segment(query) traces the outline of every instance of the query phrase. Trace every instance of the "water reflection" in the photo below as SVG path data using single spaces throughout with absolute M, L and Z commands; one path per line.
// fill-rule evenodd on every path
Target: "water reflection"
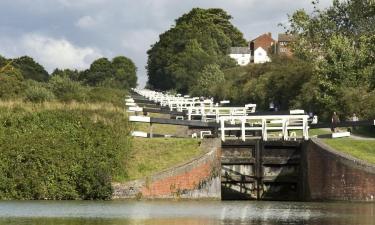
M 313 203 L 291 202 L 266 202 L 244 201 L 237 202 L 201 201 L 149 201 L 145 202 L 127 201 L 113 201 L 103 202 L 81 201 L 9 201 L 0 203 L 0 224 L 32 224 L 82 225 L 91 224 L 129 225 L 148 224 L 152 225 L 179 224 L 195 225 L 202 224 L 233 224 L 268 225 L 280 224 L 317 225 L 323 224 L 332 225 L 355 224 L 371 225 L 375 224 L 375 204 L 371 203 Z

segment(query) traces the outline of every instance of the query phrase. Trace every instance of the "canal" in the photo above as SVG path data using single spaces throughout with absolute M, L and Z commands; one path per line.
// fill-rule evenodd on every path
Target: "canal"
M 170 224 L 177 225 L 182 224 L 193 225 L 204 224 L 208 225 L 219 224 L 239 224 L 268 225 L 280 224 L 311 225 L 340 225 L 344 224 L 371 225 L 375 224 L 375 203 L 311 202 L 277 202 L 255 201 L 0 201 L 0 224 L 34 225 L 38 224 L 69 225 L 107 224 L 114 225 L 142 224 L 159 225 Z

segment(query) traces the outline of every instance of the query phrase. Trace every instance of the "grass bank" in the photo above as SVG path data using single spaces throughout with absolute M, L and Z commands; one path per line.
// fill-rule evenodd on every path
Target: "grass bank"
M 193 158 L 203 154 L 203 153 L 199 146 L 200 141 L 196 139 L 172 138 L 156 138 L 150 139 L 138 138 L 134 138 L 132 142 L 132 153 L 126 166 L 128 177 L 127 177 L 119 181 L 127 181 L 146 177 L 190 160 Z
M 117 177 L 122 177 L 126 176 L 125 166 L 130 152 L 130 140 L 129 136 L 130 128 L 127 117 L 123 110 L 110 104 L 97 104 L 46 102 L 41 104 L 25 103 L 15 101 L 0 102 L 0 199 L 106 199 L 111 197 L 112 192 L 111 181 Z
M 322 139 L 322 142 L 323 141 L 331 147 L 338 151 L 345 153 L 362 160 L 375 164 L 375 140 L 355 140 L 346 138 L 344 139 Z

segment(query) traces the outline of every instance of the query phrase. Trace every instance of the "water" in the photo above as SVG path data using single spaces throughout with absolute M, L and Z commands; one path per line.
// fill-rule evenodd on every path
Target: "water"
M 101 224 L 118 225 L 136 225 L 140 224 L 161 225 L 171 224 L 176 225 L 182 224 L 193 225 L 240 224 L 263 225 L 285 224 L 302 225 L 341 225 L 345 224 L 362 225 L 375 225 L 375 203 L 313 203 L 289 202 L 223 201 L 106 201 L 0 201 L 0 224 L 35 225 L 39 224 L 52 225 L 97 225 Z

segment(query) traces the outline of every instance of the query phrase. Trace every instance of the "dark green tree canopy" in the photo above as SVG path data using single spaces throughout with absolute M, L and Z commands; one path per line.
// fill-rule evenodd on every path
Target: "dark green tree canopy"
M 235 62 L 228 57 L 228 51 L 231 46 L 246 46 L 246 42 L 243 37 L 242 33 L 230 23 L 231 16 L 221 9 L 208 9 L 194 8 L 188 13 L 183 15 L 176 20 L 176 25 L 164 33 L 160 35 L 158 42 L 154 44 L 148 52 L 148 62 L 147 67 L 149 80 L 148 81 L 148 87 L 162 90 L 175 89 L 180 92 L 184 93 L 189 92 L 196 83 L 199 74 L 206 65 L 216 63 L 221 69 L 235 66 Z
M 63 77 L 67 77 L 72 80 L 75 81 L 79 81 L 80 77 L 80 72 L 78 70 L 64 69 L 62 70 L 57 68 L 52 72 L 51 76 L 53 77 L 56 76 Z
M 119 83 L 123 84 L 123 87 L 128 87 L 126 88 L 132 87 L 132 88 L 136 87 L 137 83 L 137 79 L 136 72 L 137 69 L 133 61 L 126 57 L 122 56 L 118 56 L 112 59 L 112 66 L 114 70 L 114 72 L 115 80 L 119 81 Z
M 122 88 L 126 89 L 136 87 L 137 83 L 136 68 L 135 64 L 129 58 L 122 56 L 117 56 L 110 61 L 106 58 L 100 58 L 94 61 L 91 65 L 89 69 L 81 73 L 80 79 L 87 84 L 93 86 L 105 86 L 117 88 Z
M 49 79 L 49 75 L 47 71 L 45 70 L 43 66 L 38 63 L 34 61 L 34 59 L 28 56 L 22 56 L 22 57 L 14 59 L 13 60 L 12 65 L 20 70 L 22 74 L 25 79 L 31 79 L 37 81 L 46 81 Z
M 350 107 L 359 101 L 353 102 L 353 95 L 366 96 L 373 95 L 375 84 L 375 2 L 368 0 L 334 0 L 332 5 L 326 9 L 321 10 L 316 7 L 312 14 L 308 14 L 303 10 L 299 10 L 292 14 L 289 19 L 290 25 L 288 32 L 295 35 L 296 39 L 292 47 L 296 56 L 309 61 L 313 63 L 314 75 L 309 83 L 305 85 L 309 88 L 310 94 L 304 99 L 305 104 L 318 105 L 321 111 L 329 114 L 331 111 L 338 111 L 341 115 L 353 113 L 361 107 Z M 313 1 L 313 5 L 317 5 L 320 1 Z M 346 103 L 343 99 L 347 99 Z
M 0 69 L 4 66 L 6 65 L 7 61 L 8 60 L 4 57 L 0 55 Z

